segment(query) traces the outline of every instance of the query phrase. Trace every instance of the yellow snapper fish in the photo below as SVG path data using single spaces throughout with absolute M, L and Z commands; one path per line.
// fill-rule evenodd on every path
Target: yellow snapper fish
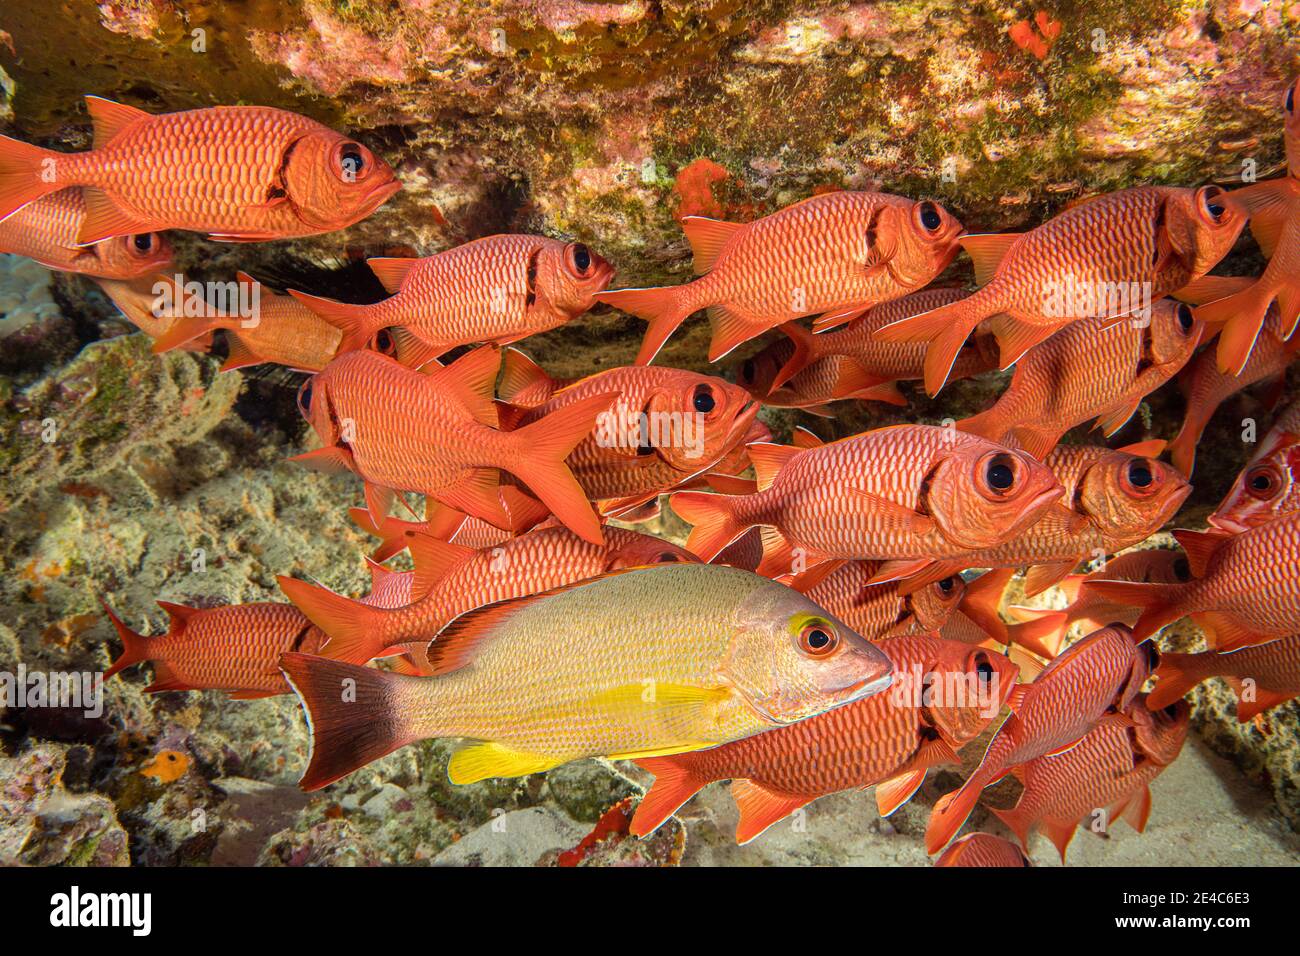
M 436 677 L 414 677 L 293 652 L 282 655 L 281 667 L 306 708 L 313 738 L 309 765 L 300 783 L 304 790 L 317 790 L 406 744 L 426 738 L 457 737 L 473 740 L 451 757 L 447 776 L 456 784 L 542 772 L 576 759 L 597 756 L 626 759 L 674 754 L 716 745 L 799 720 L 881 691 L 890 684 L 892 667 L 884 653 L 798 592 L 745 570 L 707 565 L 660 566 L 626 570 L 527 597 L 487 605 L 456 618 L 430 645 L 428 653 Z

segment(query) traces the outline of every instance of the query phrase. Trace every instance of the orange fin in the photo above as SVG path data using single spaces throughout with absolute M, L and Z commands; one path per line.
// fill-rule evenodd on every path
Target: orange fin
M 883 521 L 887 527 L 915 535 L 925 535 L 935 528 L 935 519 L 907 506 L 859 489 L 853 489 L 854 494 L 865 501 L 866 505 L 875 518 Z
M 926 768 L 907 772 L 875 785 L 875 794 L 878 811 L 881 817 L 888 817 L 909 801 L 924 782 L 927 773 Z
M 820 447 L 826 443 L 810 429 L 805 426 L 799 425 L 794 428 L 792 432 L 792 444 L 799 448 L 807 448 Z
M 77 242 L 81 245 L 89 245 L 112 237 L 141 234 L 156 231 L 156 224 L 152 221 L 135 218 L 116 204 L 102 189 L 86 186 L 82 190 L 85 212 L 78 231 Z
M 282 591 L 305 616 L 329 637 L 322 654 L 332 659 L 358 664 L 363 664 L 380 655 L 385 645 L 384 623 L 387 612 L 309 582 L 286 576 L 278 576 L 277 580 Z
M 412 603 L 426 596 L 451 570 L 473 557 L 476 552 L 470 548 L 446 542 L 433 536 L 415 531 L 407 531 L 405 537 L 412 556 L 414 567 L 411 592 Z
M 1030 567 L 1025 575 L 1024 586 L 1024 592 L 1027 597 L 1031 597 L 1041 593 L 1066 578 L 1074 569 L 1078 562 L 1075 558 Z
M 341 302 L 291 289 L 289 293 L 319 317 L 342 332 L 342 338 L 336 352 L 337 356 L 352 351 L 357 351 L 365 348 L 373 331 L 368 322 L 368 306 Z
M 1202 672 L 1201 661 L 1211 659 L 1214 653 L 1208 651 L 1206 655 L 1162 652 L 1158 666 L 1153 676 L 1155 681 L 1154 689 L 1147 695 L 1146 704 L 1149 710 L 1158 711 L 1178 701 L 1209 676 L 1209 672 Z
M 434 392 L 445 391 L 454 395 L 477 422 L 494 429 L 499 427 L 497 407 L 494 401 L 494 388 L 501 361 L 500 350 L 494 346 L 483 346 L 466 353 L 448 365 L 434 368 L 424 379 L 427 388 Z
M 1016 363 L 1031 349 L 1050 338 L 1059 329 L 1020 322 L 1008 318 L 998 324 L 996 336 L 999 347 L 999 368 L 1005 369 Z
M 783 466 L 794 456 L 805 449 L 796 445 L 790 446 L 767 442 L 754 442 L 745 447 L 754 468 L 758 490 L 763 491 L 770 487 Z
M 93 149 L 98 150 L 104 148 L 122 131 L 140 120 L 150 118 L 151 114 L 137 108 L 94 95 L 85 95 L 85 102 L 93 124 Z
M 984 286 L 991 280 L 1008 250 L 1022 234 L 1018 233 L 1000 233 L 996 234 L 980 234 L 963 236 L 958 240 L 973 261 L 977 286 Z
M 740 820 L 737 826 L 736 839 L 738 845 L 747 844 L 773 825 L 810 802 L 814 797 L 781 794 L 767 789 L 747 779 L 736 779 L 731 786 L 731 791 L 740 811 Z
M 309 765 L 298 785 L 305 791 L 317 790 L 421 737 L 403 716 L 407 690 L 421 687 L 425 680 L 290 651 L 281 656 L 281 669 L 306 710 L 312 739 Z M 339 692 L 344 685 L 352 690 L 347 696 Z
M 1243 291 L 1196 308 L 1194 315 L 1208 326 L 1221 326 L 1216 355 L 1217 367 L 1221 373 L 1240 375 L 1248 360 L 1264 325 L 1269 306 L 1274 298 L 1274 290 L 1260 279 Z
M 514 348 L 506 348 L 503 354 L 502 375 L 499 387 L 500 398 L 504 401 L 516 405 L 516 397 L 525 392 L 545 391 L 547 399 L 554 390 L 555 383 L 543 369 L 524 353 Z
M 719 361 L 738 346 L 762 333 L 766 329 L 747 317 L 724 305 L 719 304 L 708 307 L 707 311 L 713 331 L 707 359 L 711 362 Z
M 783 324 L 779 327 L 793 343 L 794 349 L 790 357 L 779 370 L 769 389 L 769 395 L 775 392 L 807 366 L 814 356 L 815 350 L 812 333 L 805 329 L 796 322 L 792 321 Z
M 1186 553 L 1192 574 L 1196 578 L 1206 577 L 1213 555 L 1233 536 L 1217 529 L 1202 531 L 1178 529 L 1173 532 L 1173 536 Z
M 1123 403 L 1102 414 L 1096 419 L 1095 427 L 1102 431 L 1104 436 L 1109 438 L 1121 429 L 1133 417 L 1143 399 L 1139 397 Z
M 702 492 L 686 492 L 674 493 L 669 499 L 669 504 L 674 513 L 692 526 L 686 545 L 687 549 L 704 561 L 710 561 L 749 527 L 737 521 L 732 503 L 733 496 Z
M 12 138 L 0 136 L 0 220 L 6 218 L 16 210 L 41 197 L 68 187 L 68 183 L 58 181 L 57 172 L 59 162 L 63 154 L 28 144 Z M 56 170 L 55 177 L 46 177 L 42 175 L 47 168 Z M 54 165 L 46 166 L 47 160 Z
M 977 293 L 956 302 L 888 324 L 873 332 L 873 338 L 892 342 L 929 342 L 924 365 L 924 380 L 927 393 L 933 396 L 944 386 L 960 351 L 971 331 L 989 314 L 984 307 L 980 295 Z
M 380 257 L 367 259 L 366 263 L 387 291 L 391 294 L 397 293 L 411 268 L 422 260 L 415 258 Z
M 637 762 L 644 770 L 653 774 L 655 778 L 650 788 L 642 798 L 633 816 L 629 831 L 633 835 L 643 837 L 652 833 L 706 785 L 708 781 L 695 778 L 679 757 L 640 758 Z
M 1027 424 L 1016 425 L 1009 431 L 1020 444 L 1025 452 L 1041 462 L 1057 445 L 1061 436 L 1060 432 L 1053 430 L 1048 430 Z M 1002 439 L 989 439 L 997 441 Z
M 735 223 L 698 216 L 686 216 L 679 222 L 692 249 L 695 274 L 701 275 L 713 269 L 722 250 L 726 244 L 745 224 Z
M 690 286 L 671 286 L 665 287 L 605 291 L 595 296 L 597 300 L 646 320 L 649 324 L 642 344 L 635 361 L 635 365 L 647 365 L 651 363 L 669 337 L 696 308 L 684 299 L 684 294 L 681 290 Z
M 1143 609 L 1140 617 L 1132 629 L 1132 635 L 1135 642 L 1141 642 L 1162 628 L 1180 619 L 1184 614 L 1180 607 L 1181 598 L 1185 591 L 1185 584 L 1160 584 L 1096 580 L 1089 582 L 1089 589 L 1095 594 L 1116 602 Z
M 945 795 L 937 801 L 932 811 L 925 834 L 926 851 L 931 854 L 937 853 L 955 837 L 973 810 L 978 799 L 980 787 L 973 785 L 969 779 L 959 790 Z
M 132 630 L 124 624 L 101 595 L 99 602 L 112 623 L 123 645 L 123 652 L 104 673 L 103 679 L 107 680 L 128 666 L 148 660 L 150 639 Z
M 1007 644 L 1007 627 L 1000 617 L 999 610 L 1002 598 L 1014 572 L 1013 568 L 988 570 L 967 584 L 958 606 L 959 610 L 969 618 L 988 635 L 1003 644 Z
M 1068 613 L 1058 610 L 1023 608 L 1016 607 L 1014 612 L 1021 622 L 1007 626 L 1007 641 L 1022 647 L 1039 656 L 1050 660 L 1056 657 L 1063 648 L 1068 625 Z

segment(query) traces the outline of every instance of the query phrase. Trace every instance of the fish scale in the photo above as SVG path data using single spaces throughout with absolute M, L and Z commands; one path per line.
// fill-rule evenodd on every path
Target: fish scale
M 997 705 L 939 701 L 933 708 L 916 706 L 913 698 L 888 691 L 792 724 L 706 750 L 638 761 L 658 778 L 633 819 L 632 832 L 643 835 L 653 829 L 695 792 L 714 780 L 742 780 L 762 790 L 780 809 L 751 822 L 747 818 L 751 812 L 742 802 L 741 842 L 753 838 L 758 830 L 816 798 L 845 789 L 866 787 L 907 773 L 924 773 L 931 766 L 949 761 L 953 751 L 977 736 L 997 714 L 1001 700 L 1014 684 L 1015 666 L 985 655 L 1001 683 L 994 694 Z M 978 653 L 965 645 L 928 635 L 895 637 L 880 644 L 893 663 L 896 674 L 962 675 Z M 943 740 L 944 749 L 930 746 L 933 740 Z
M 56 192 L 29 203 L 7 218 L 0 221 L 0 253 L 9 253 L 29 257 L 50 268 L 80 273 L 113 280 L 122 280 L 149 275 L 164 266 L 171 259 L 171 246 L 162 235 L 150 233 L 154 246 L 147 254 L 135 254 L 129 244 L 135 237 L 119 237 L 96 243 L 89 247 L 79 245 L 77 239 L 85 214 L 85 205 L 81 189 L 74 187 Z
M 1295 401 L 1278 416 L 1270 430 L 1217 509 L 1207 520 L 1213 526 L 1234 532 L 1272 520 L 1281 515 L 1300 511 L 1300 401 Z
M 1155 675 L 1157 684 L 1147 700 L 1153 710 L 1180 699 L 1198 684 L 1212 677 L 1226 678 L 1238 697 L 1238 720 L 1243 722 L 1300 694 L 1300 634 L 1224 653 L 1211 650 L 1195 654 L 1164 653 Z M 1245 694 L 1246 681 L 1250 681 L 1250 694 Z

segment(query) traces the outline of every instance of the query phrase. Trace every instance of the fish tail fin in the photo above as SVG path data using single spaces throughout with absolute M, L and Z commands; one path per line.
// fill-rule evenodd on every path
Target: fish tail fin
M 1138 644 L 1165 626 L 1180 619 L 1185 613 L 1180 607 L 1180 598 L 1187 587 L 1182 584 L 1160 584 L 1140 582 L 1091 581 L 1088 586 L 1096 595 L 1143 610 L 1132 630 L 1132 638 Z
M 66 158 L 65 154 L 35 146 L 12 138 L 0 136 L 0 221 L 30 202 L 74 184 L 58 176 L 59 158 Z M 45 170 L 51 170 L 52 174 L 47 175 Z
M 115 660 L 104 674 L 102 679 L 107 680 L 128 666 L 149 660 L 149 646 L 150 639 L 130 629 L 114 612 L 101 595 L 99 602 L 112 623 L 123 645 L 123 653 Z
M 1212 653 L 1202 655 L 1170 652 L 1162 652 L 1154 675 L 1155 687 L 1148 695 L 1146 701 L 1148 709 L 1154 711 L 1163 709 L 1180 699 L 1211 675 L 1202 669 L 1201 660 L 1216 656 Z
M 290 289 L 289 293 L 319 317 L 343 333 L 337 352 L 340 356 L 344 352 L 361 350 L 366 347 L 372 331 L 367 320 L 367 306 L 342 302 Z
M 711 560 L 750 526 L 737 518 L 733 502 L 735 497 L 704 492 L 688 492 L 676 493 L 670 497 L 669 504 L 674 513 L 693 526 L 688 537 L 686 548 L 706 562 Z
M 507 433 L 512 451 L 518 452 L 506 469 L 524 481 L 565 526 L 588 542 L 603 543 L 601 523 L 590 502 L 565 460 L 575 447 L 591 433 L 600 415 L 608 409 L 617 394 L 611 393 L 591 397 L 552 412 L 541 419 L 516 431 Z
M 655 776 L 653 783 L 641 800 L 631 821 L 630 832 L 640 837 L 649 836 L 709 782 L 691 773 L 687 760 L 681 755 L 665 757 L 644 758 L 637 761 L 638 765 Z
M 1023 620 L 1019 623 L 1008 625 L 1007 630 L 1008 641 L 1048 660 L 1054 659 L 1061 652 L 1069 625 L 1068 614 L 1064 611 L 1044 609 L 1017 608 L 1014 613 Z
M 813 334 L 792 320 L 779 327 L 787 335 L 794 347 L 793 353 L 777 373 L 769 390 L 769 395 L 775 392 L 807 366 L 813 357 Z
M 364 664 L 382 653 L 384 646 L 386 616 L 383 609 L 371 606 L 302 580 L 281 575 L 277 580 L 283 592 L 305 616 L 329 637 L 322 650 L 323 656 L 349 663 Z
M 973 776 L 959 789 L 943 796 L 934 805 L 925 834 L 926 849 L 929 854 L 938 853 L 953 839 L 974 810 L 981 788 L 972 784 Z
M 307 769 L 298 784 L 305 792 L 319 789 L 423 736 L 415 722 L 403 718 L 405 696 L 422 679 L 291 651 L 281 656 L 280 666 L 288 682 L 303 704 L 311 738 L 311 750 Z
M 1185 476 L 1190 477 L 1194 469 L 1197 447 L 1205 426 L 1204 415 L 1196 414 L 1190 403 L 1177 436 L 1167 445 L 1171 456 L 1171 462 L 1178 471 Z
M 1017 806 L 1005 809 L 990 808 L 995 815 L 1015 834 L 1026 854 L 1029 852 L 1029 837 L 1032 826 L 1032 822 L 1028 815 Z
M 411 523 L 394 516 L 385 516 L 380 522 L 374 519 L 368 508 L 349 508 L 348 515 L 360 530 L 380 539 L 380 545 L 371 556 L 372 560 L 381 564 L 407 548 L 408 543 L 405 534 Z M 445 506 L 438 506 L 440 510 L 457 515 L 463 520 L 463 515 Z M 426 515 L 433 509 L 434 503 L 431 498 L 426 505 Z M 436 533 L 434 537 L 442 537 Z
M 1008 629 L 999 612 L 1002 598 L 1015 572 L 1015 568 L 995 569 L 987 571 L 966 585 L 957 609 L 976 624 L 980 629 L 1000 643 L 1007 643 Z
M 696 308 L 682 292 L 683 285 L 640 289 L 629 289 L 601 292 L 596 299 L 646 320 L 649 324 L 635 362 L 636 366 L 650 364 L 670 336 Z
M 1242 291 L 1198 307 L 1194 310 L 1196 317 L 1209 326 L 1219 325 L 1223 327 L 1219 335 L 1216 357 L 1218 367 L 1221 372 L 1239 375 L 1247 362 L 1264 323 L 1268 309 L 1274 297 L 1274 290 L 1265 282 L 1257 281 Z
M 914 316 L 907 317 L 884 326 L 874 332 L 873 336 L 883 341 L 902 342 L 929 342 L 924 363 L 924 382 L 927 393 L 933 397 L 946 383 L 960 350 L 972 331 L 990 312 L 984 304 L 986 297 L 977 292 L 963 299 Z

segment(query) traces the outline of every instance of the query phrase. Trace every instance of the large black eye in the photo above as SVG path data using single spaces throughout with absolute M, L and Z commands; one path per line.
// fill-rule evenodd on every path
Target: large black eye
M 956 582 L 954 578 L 950 576 L 936 582 L 939 589 L 945 595 L 950 595 L 956 586 Z
M 386 354 L 390 354 L 395 350 L 395 346 L 392 335 L 388 329 L 382 329 L 375 335 L 375 347 L 377 351 Z
M 575 266 L 580 273 L 584 273 L 591 267 L 591 256 L 587 247 L 583 244 L 579 243 L 573 247 L 573 259 Z
M 1276 495 L 1281 485 L 1280 479 L 1274 468 L 1268 464 L 1264 464 L 1255 467 L 1248 471 L 1245 477 L 1247 489 L 1254 497 L 1264 500 L 1268 500 Z
M 986 683 L 992 680 L 994 673 L 994 669 L 985 654 L 981 653 L 976 656 L 976 673 L 981 683 Z
M 138 234 L 133 237 L 133 245 L 136 250 L 143 253 L 149 252 L 154 247 L 154 237 L 151 232 L 146 234 Z
M 309 377 L 300 388 L 298 395 L 298 406 L 301 413 L 304 417 L 310 417 L 312 394 L 312 381 Z
M 360 145 L 353 143 L 345 143 L 340 151 L 340 166 L 345 178 L 353 180 L 360 178 L 365 169 L 365 160 Z
M 697 412 L 707 414 L 713 411 L 716 405 L 715 399 L 709 386 L 705 384 L 699 384 L 694 391 L 693 406 Z
M 920 222 L 925 229 L 932 232 L 938 229 L 942 223 L 942 219 L 934 204 L 927 202 L 922 204 L 920 212 Z
M 1176 579 L 1180 581 L 1187 581 L 1191 579 L 1191 573 L 1190 564 L 1187 558 L 1183 557 L 1179 557 L 1175 562 L 1173 568 Z
M 986 479 L 990 488 L 996 491 L 1006 491 L 1011 488 L 1014 483 L 1015 475 L 1013 464 L 1009 456 L 1003 455 L 998 455 L 990 460 L 986 472 Z
M 1149 466 L 1144 460 L 1136 460 L 1129 463 L 1128 470 L 1128 481 L 1134 488 L 1146 488 L 1153 482 L 1153 476 Z
M 755 378 L 755 374 L 756 370 L 754 361 L 751 359 L 746 359 L 741 368 L 741 379 L 745 382 L 753 382 Z
M 1285 110 L 1289 113 L 1293 112 L 1294 108 L 1294 85 L 1288 89 L 1285 102 Z
M 1217 223 L 1221 221 L 1225 208 L 1222 204 L 1216 201 L 1222 191 L 1216 187 L 1208 187 L 1202 193 L 1204 206 L 1207 213 L 1213 222 Z
M 1178 707 L 1177 702 L 1169 705 L 1163 709 L 1163 713 L 1168 717 L 1172 719 L 1176 717 L 1178 712 Z
M 1193 325 L 1193 313 L 1190 307 L 1186 304 L 1180 303 L 1176 309 L 1176 317 L 1180 327 L 1184 333 L 1189 332 Z

